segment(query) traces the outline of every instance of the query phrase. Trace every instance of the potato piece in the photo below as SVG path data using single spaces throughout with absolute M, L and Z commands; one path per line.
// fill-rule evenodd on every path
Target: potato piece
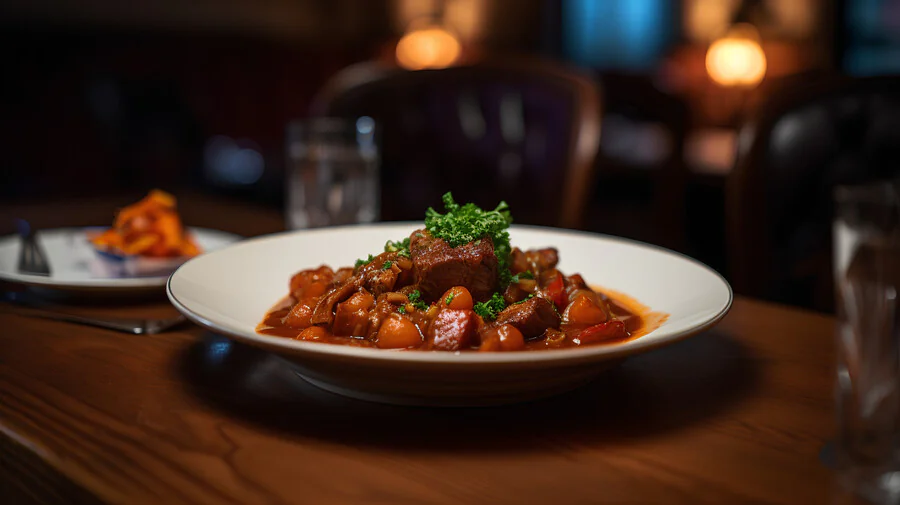
M 312 341 L 319 341 L 324 339 L 327 335 L 327 331 L 323 327 L 317 326 L 311 326 L 301 331 L 296 338 L 297 340 Z
M 481 333 L 481 344 L 478 351 L 485 352 L 508 351 L 517 351 L 525 348 L 525 343 L 523 334 L 514 326 L 510 324 L 505 324 L 498 326 L 493 326 L 485 328 Z
M 442 305 L 455 310 L 471 310 L 474 304 L 472 296 L 467 288 L 460 286 L 455 286 L 444 292 L 440 299 Z M 451 302 L 447 302 L 448 298 Z
M 406 348 L 417 347 L 421 344 L 423 339 L 416 325 L 410 320 L 394 312 L 384 320 L 376 335 L 376 346 L 380 348 Z
M 312 315 L 314 303 L 315 299 L 305 299 L 295 304 L 287 315 L 283 318 L 282 323 L 289 327 L 300 329 L 310 327 L 311 323 L 310 319 Z
M 564 323 L 571 325 L 587 327 L 602 323 L 608 320 L 609 314 L 593 300 L 589 297 L 585 295 L 578 295 L 566 308 L 563 314 L 563 319 Z

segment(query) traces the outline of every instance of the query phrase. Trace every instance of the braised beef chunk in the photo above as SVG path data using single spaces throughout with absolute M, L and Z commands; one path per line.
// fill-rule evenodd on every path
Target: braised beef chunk
M 370 261 L 358 267 L 355 271 L 355 275 L 360 276 L 365 276 L 374 272 L 380 271 L 385 265 L 385 263 L 390 262 L 392 266 L 398 256 L 396 252 L 385 252 L 376 256 Z
M 355 272 L 355 276 L 362 278 L 364 287 L 375 295 L 376 297 L 383 293 L 393 291 L 411 283 L 412 271 L 412 263 L 409 258 L 402 257 L 396 252 L 383 252 L 368 263 L 359 267 Z
M 344 267 L 337 270 L 334 275 L 333 280 L 333 284 L 341 284 L 347 281 L 353 274 L 353 268 L 349 267 Z
M 504 301 L 509 305 L 516 303 L 525 299 L 529 294 L 529 292 L 523 289 L 516 284 L 510 284 L 506 289 L 503 294 Z
M 513 248 L 510 255 L 510 269 L 513 274 L 517 274 L 525 271 L 529 271 L 536 276 L 547 270 L 554 269 L 558 263 L 558 251 L 554 248 L 532 249 L 524 252 L 518 248 Z
M 548 328 L 558 328 L 560 323 L 559 316 L 551 303 L 543 298 L 539 297 L 533 297 L 521 303 L 511 305 L 499 313 L 495 325 L 510 324 L 518 329 L 526 339 L 538 337 Z
M 584 281 L 583 277 L 579 274 L 575 274 L 564 277 L 564 285 L 567 292 L 570 292 L 576 290 L 588 289 L 587 283 Z
M 558 251 L 554 248 L 545 248 L 543 249 L 539 249 L 529 250 L 525 252 L 525 256 L 528 263 L 534 266 L 537 271 L 541 271 L 554 268 L 558 265 Z
M 493 242 L 488 237 L 454 248 L 442 239 L 432 237 L 426 230 L 419 230 L 411 235 L 410 254 L 413 263 L 414 279 L 423 298 L 427 303 L 435 300 L 451 287 L 460 286 L 467 288 L 476 302 L 488 300 L 498 286 L 498 261 L 494 253 Z
M 399 269 L 393 268 L 389 268 L 385 270 L 378 270 L 370 272 L 366 275 L 364 286 L 376 296 L 380 295 L 387 292 L 392 291 L 397 281 Z
M 526 259 L 525 254 L 522 250 L 517 247 L 513 247 L 510 254 L 510 261 L 509 261 L 511 273 L 514 275 L 528 270 L 529 266 Z

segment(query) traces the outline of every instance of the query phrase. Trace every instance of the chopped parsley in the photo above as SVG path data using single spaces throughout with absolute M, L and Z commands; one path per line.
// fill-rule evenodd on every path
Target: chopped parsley
M 497 315 L 506 307 L 505 299 L 498 293 L 494 293 L 488 301 L 476 303 L 473 308 L 476 313 L 485 319 L 492 320 L 496 319 Z
M 494 247 L 494 252 L 498 260 L 501 287 L 508 285 L 510 279 L 509 266 L 509 258 L 511 251 L 509 235 L 507 230 L 512 221 L 508 205 L 502 200 L 493 211 L 485 211 L 471 202 L 461 206 L 454 201 L 452 195 L 449 191 L 442 198 L 446 212 L 442 215 L 432 208 L 428 208 L 426 212 L 425 223 L 426 228 L 432 236 L 443 239 L 452 247 L 458 247 L 468 243 L 477 241 L 485 237 L 491 237 Z
M 355 263 L 355 268 L 358 268 L 367 264 L 373 261 L 375 257 L 371 254 L 369 254 L 367 259 L 357 259 Z
M 523 303 L 528 300 L 534 297 L 535 295 L 532 293 L 530 293 L 523 299 L 517 302 L 513 303 L 513 305 L 515 305 Z
M 416 309 L 423 310 L 427 310 L 428 306 L 425 302 L 421 300 L 421 294 L 419 290 L 415 290 L 408 297 L 410 302 Z
M 391 261 L 385 261 L 381 268 L 382 271 L 387 270 L 391 268 L 393 264 Z
M 410 238 L 408 237 L 400 241 L 387 241 L 384 247 L 384 252 L 397 252 L 399 256 L 402 256 L 408 258 L 410 257 Z
M 406 314 L 406 307 L 403 305 L 402 305 L 398 307 L 397 312 L 401 314 Z
M 521 280 L 526 279 L 534 279 L 534 275 L 529 271 L 525 271 L 517 274 L 511 277 L 509 283 L 517 283 Z
M 449 305 L 452 301 L 454 298 L 454 293 L 451 292 L 445 299 L 445 304 Z

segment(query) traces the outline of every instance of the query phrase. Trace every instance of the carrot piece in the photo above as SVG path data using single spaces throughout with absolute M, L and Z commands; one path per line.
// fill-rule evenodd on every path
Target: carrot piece
M 583 325 L 586 327 L 606 322 L 609 316 L 601 307 L 586 295 L 578 295 L 566 308 L 563 314 L 563 319 L 565 323 L 576 325 Z
M 380 348 L 406 348 L 419 346 L 422 342 L 422 337 L 417 327 L 411 320 L 394 313 L 384 320 L 376 335 L 376 346 Z

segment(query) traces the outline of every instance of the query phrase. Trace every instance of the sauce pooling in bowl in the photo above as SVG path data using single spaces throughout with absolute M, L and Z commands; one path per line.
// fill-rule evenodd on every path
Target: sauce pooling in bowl
M 666 316 L 662 313 L 654 312 L 630 297 L 614 291 L 594 288 L 598 295 L 605 297 L 611 313 L 617 319 L 623 323 L 625 332 L 602 341 L 603 344 L 614 344 L 637 338 L 650 332 L 659 327 L 665 320 Z M 289 297 L 271 309 L 256 330 L 262 334 L 293 339 L 308 340 L 331 344 L 377 348 L 377 342 L 361 336 L 338 336 L 326 331 L 301 338 L 302 330 L 286 325 L 285 320 L 296 302 Z M 524 342 L 523 350 L 556 349 L 578 347 L 585 344 L 577 343 L 571 338 L 536 338 Z M 423 337 L 418 345 L 413 345 L 405 348 L 412 350 L 435 350 L 434 344 Z M 479 344 L 468 349 L 475 351 L 479 350 Z

